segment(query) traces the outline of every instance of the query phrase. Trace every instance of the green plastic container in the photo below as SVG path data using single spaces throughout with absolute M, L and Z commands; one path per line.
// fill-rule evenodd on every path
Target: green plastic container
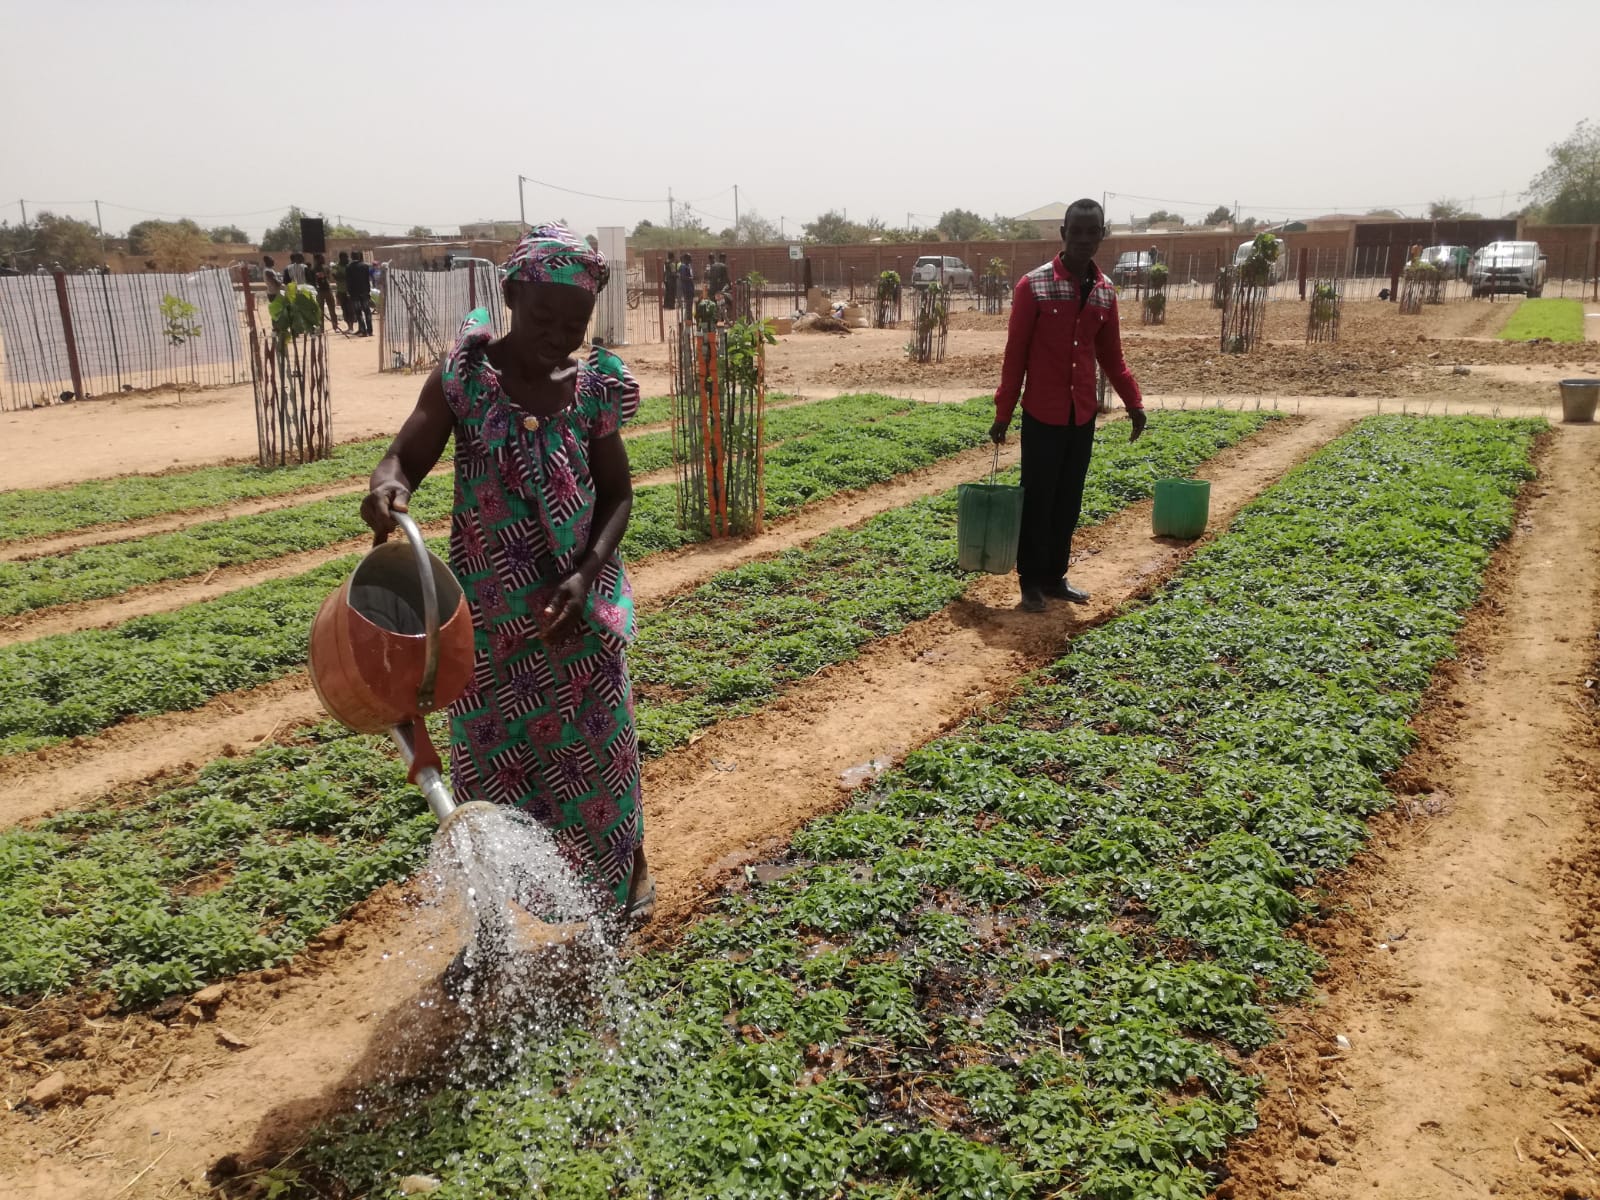
M 1197 538 L 1205 532 L 1209 518 L 1209 481 L 1169 479 L 1156 482 L 1154 491 L 1153 528 L 1155 536 L 1189 540 Z
M 1005 574 L 1015 569 L 1022 514 L 1022 490 L 1019 486 L 975 483 L 960 485 L 958 496 L 958 565 L 961 570 Z

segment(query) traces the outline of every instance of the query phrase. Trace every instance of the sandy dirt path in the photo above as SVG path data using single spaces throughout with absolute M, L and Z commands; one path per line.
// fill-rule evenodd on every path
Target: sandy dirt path
M 103 1062 L 104 1078 L 83 1081 L 112 1093 L 88 1106 L 58 1108 L 31 1122 L 19 1114 L 0 1119 L 0 1191 L 25 1187 L 53 1198 L 102 1197 L 147 1171 L 124 1195 L 137 1200 L 204 1187 L 203 1174 L 222 1159 L 231 1167 L 284 1151 L 306 1125 L 350 1098 L 362 1084 L 409 1066 L 429 1050 L 430 1013 L 438 998 L 433 980 L 454 944 L 427 920 L 413 917 L 396 886 L 371 900 L 290 971 L 235 982 L 213 1021 L 103 1018 L 95 1037 L 139 1043 L 131 1055 L 87 1054 L 88 1062 Z M 661 892 L 660 927 L 668 928 L 691 915 L 722 876 L 790 834 L 799 823 L 844 802 L 841 773 L 856 763 L 901 754 L 1004 695 L 1021 673 L 1055 658 L 1073 633 L 1110 617 L 1119 604 L 1152 588 L 1192 552 L 1192 544 L 1158 541 L 1149 534 L 1149 505 L 1129 509 L 1087 536 L 1073 579 L 1095 593 L 1088 607 L 1055 606 L 1041 618 L 1015 612 L 1011 580 L 986 577 L 950 608 L 872 646 L 860 659 L 823 671 L 764 712 L 716 727 L 693 746 L 647 765 L 644 784 L 652 864 Z M 1345 428 L 1341 420 L 1286 422 L 1218 456 L 1201 474 L 1212 481 L 1213 528 L 1221 528 L 1254 494 Z M 221 1028 L 248 1045 L 230 1052 L 218 1041 Z
M 120 786 L 193 769 L 217 756 L 253 750 L 269 737 L 325 715 L 304 671 L 259 687 L 217 698 L 196 710 L 128 720 L 102 733 L 33 752 L 0 759 L 0 826 L 78 806 Z M 992 457 L 989 450 L 975 449 L 873 488 L 842 494 L 808 507 L 754 539 L 697 545 L 648 559 L 630 571 L 638 604 L 647 608 L 725 569 L 799 545 L 833 528 L 852 525 L 924 495 L 936 494 L 986 473 Z M 366 542 L 357 541 L 218 575 L 212 582 L 163 585 L 73 609 L 52 609 L 6 633 L 0 640 L 22 641 L 54 632 L 116 624 L 140 613 L 165 610 L 267 579 L 302 572 L 340 554 L 360 550 Z M 1015 439 L 1002 461 L 1015 462 Z
M 208 391 L 121 396 L 0 414 L 0 439 L 9 451 L 0 472 L 0 489 L 48 486 L 85 479 L 249 459 L 257 452 L 251 388 L 243 386 Z M 846 335 L 791 333 L 768 352 L 768 387 L 819 396 L 866 389 L 902 395 L 947 388 L 968 397 L 996 387 L 1007 318 L 960 312 L 953 317 L 945 363 L 920 367 L 905 362 L 906 329 L 858 330 Z M 376 342 L 335 337 L 329 343 L 335 440 L 391 435 L 411 409 L 422 381 L 420 376 L 378 372 Z M 1341 347 L 1415 353 L 1418 339 L 1452 339 L 1466 347 L 1498 330 L 1516 305 L 1459 302 L 1430 308 L 1417 317 L 1398 318 L 1395 306 L 1373 301 L 1344 305 Z M 1179 301 L 1169 305 L 1167 326 L 1149 331 L 1138 325 L 1132 305 L 1124 305 L 1124 335 L 1136 370 L 1146 347 L 1217 335 L 1218 315 L 1207 302 Z M 1148 395 L 1171 395 L 1244 391 L 1293 400 L 1295 388 L 1272 385 L 1269 367 L 1246 366 L 1243 384 L 1203 385 L 1207 372 L 1192 362 L 1178 371 L 1162 360 L 1140 378 Z M 648 342 L 620 349 L 647 396 L 667 394 L 671 387 L 666 345 Z M 1304 306 L 1295 300 L 1269 304 L 1267 336 L 1298 354 L 1304 352 Z M 1465 402 L 1482 386 L 1468 379 L 1456 399 Z
M 1573 1144 L 1600 1151 L 1600 934 L 1593 901 L 1600 884 L 1600 767 L 1595 700 L 1600 614 L 1600 518 L 1591 501 L 1600 480 L 1600 427 L 1561 426 L 1528 497 L 1517 532 L 1497 558 L 1486 597 L 1463 632 L 1461 658 L 1439 674 L 1416 725 L 1422 741 L 1395 778 L 1399 809 L 1377 820 L 1370 848 L 1336 886 L 1324 910 L 1338 914 L 1310 934 L 1332 959 L 1315 1007 L 1282 1014 L 1291 1038 L 1260 1055 L 1268 1083 L 1261 1130 L 1229 1160 L 1237 1177 L 1223 1194 L 1250 1200 L 1294 1194 L 1325 1200 L 1364 1196 L 1430 1200 L 1468 1196 L 1585 1197 L 1600 1195 L 1600 1168 Z

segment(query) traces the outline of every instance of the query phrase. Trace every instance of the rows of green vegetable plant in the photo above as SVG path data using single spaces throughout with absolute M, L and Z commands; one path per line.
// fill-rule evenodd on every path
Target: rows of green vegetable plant
M 19 562 L 0 562 L 0 616 L 14 615 L 54 605 L 108 598 L 134 588 L 317 549 L 364 535 L 354 492 L 284 509 L 205 522 L 180 530 Z M 769 416 L 769 436 L 775 439 L 811 436 L 909 411 L 917 402 L 875 395 L 841 397 L 801 407 L 776 411 Z M 674 462 L 670 433 L 645 434 L 628 442 L 631 472 L 637 477 L 663 469 Z M 412 513 L 423 523 L 448 518 L 452 496 L 448 485 L 420 488 Z M 382 446 L 373 448 L 368 471 L 382 453 Z
M 790 684 L 855 655 L 859 647 L 939 611 L 966 590 L 972 578 L 957 569 L 956 489 L 883 512 L 855 528 L 834 530 L 799 548 L 725 572 L 646 617 L 630 661 L 640 697 L 640 744 L 658 753 L 686 741 L 695 730 L 757 708 Z M 1158 479 L 1186 476 L 1214 453 L 1258 431 L 1273 414 L 1212 411 L 1163 414 L 1139 443 L 1129 443 L 1124 425 L 1101 428 L 1085 488 L 1081 525 L 1091 527 L 1130 504 L 1150 496 Z
M 85 482 L 65 487 L 0 491 L 0 542 L 58 534 L 88 527 L 192 511 L 246 500 L 277 496 L 345 481 L 359 483 L 390 442 L 390 437 L 338 444 L 328 459 L 301 465 L 267 469 L 248 465 L 219 466 L 155 475 L 133 475 Z M 654 397 L 643 400 L 633 425 L 659 424 L 670 419 L 672 397 Z
M 38 747 L 65 737 L 96 732 L 125 717 L 191 709 L 218 694 L 266 682 L 303 665 L 310 619 L 323 599 L 353 567 L 357 557 L 348 554 L 293 577 L 253 585 L 212 600 L 130 620 L 112 629 L 79 631 L 0 648 L 0 755 Z M 775 446 L 767 462 L 768 515 L 775 519 L 842 489 L 881 482 L 984 443 L 993 403 L 980 398 L 964 404 L 928 405 L 880 420 L 848 424 Z M 698 536 L 677 526 L 674 486 L 639 488 L 622 549 L 630 563 L 696 541 Z M 430 516 L 429 494 L 449 495 L 448 481 L 420 489 L 414 511 Z
M 89 982 L 114 988 L 124 1002 L 142 1001 L 285 958 L 377 883 L 413 870 L 433 824 L 407 789 L 388 743 L 322 726 L 295 744 L 209 765 L 196 781 L 139 804 L 104 806 L 0 834 L 0 927 L 14 932 L 0 943 L 0 994 L 31 995 Z M 665 609 L 645 613 L 629 662 L 642 685 L 639 712 L 643 752 L 657 755 L 711 721 L 750 710 L 782 685 L 854 654 L 860 645 L 941 607 L 971 580 L 956 570 L 952 496 L 881 514 L 857 529 L 838 531 L 770 562 L 730 570 Z M 1188 471 L 1217 449 L 1259 428 L 1264 416 L 1195 411 L 1163 416 L 1136 446 L 1117 428 L 1105 432 L 1086 489 L 1085 520 L 1096 521 L 1150 493 L 1155 477 Z M 770 677 L 757 688 L 745 664 L 754 661 Z M 678 695 L 657 699 L 653 681 L 668 681 Z
M 395 1197 L 397 1177 L 420 1171 L 442 1180 L 437 1197 L 775 1196 L 825 1198 L 1084 1196 L 1199 1200 L 1215 1187 L 1229 1139 L 1253 1127 L 1258 1086 L 1244 1063 L 1276 1036 L 1271 1006 L 1307 993 L 1319 957 L 1285 929 L 1315 905 L 1317 872 L 1345 862 L 1361 847 L 1365 817 L 1390 803 L 1382 782 L 1413 740 L 1406 722 L 1481 585 L 1491 548 L 1509 532 L 1537 426 L 1467 418 L 1371 419 L 1268 492 L 1149 605 L 1076 639 L 1069 653 L 989 718 L 923 748 L 844 813 L 813 822 L 796 837 L 785 865 L 727 898 L 672 951 L 637 957 L 624 970 L 631 997 L 619 1048 L 584 1028 L 532 1047 L 500 1074 L 426 1094 L 380 1095 L 321 1133 L 272 1179 L 289 1194 Z

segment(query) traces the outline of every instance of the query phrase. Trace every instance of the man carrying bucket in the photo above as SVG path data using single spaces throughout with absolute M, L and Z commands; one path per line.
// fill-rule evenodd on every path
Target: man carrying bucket
M 1096 362 L 1128 409 L 1132 440 L 1137 440 L 1147 424 L 1140 390 L 1123 357 L 1116 290 L 1092 260 L 1106 233 L 1102 205 L 1086 198 L 1069 205 L 1062 228 L 1063 251 L 1026 275 L 1016 284 L 991 439 L 1002 445 L 1020 396 L 1023 409 L 1021 455 L 1023 502 L 1017 561 L 1022 611 L 1044 612 L 1046 598 L 1085 604 L 1089 594 L 1068 584 L 1066 575 L 1093 446 L 1096 408 Z

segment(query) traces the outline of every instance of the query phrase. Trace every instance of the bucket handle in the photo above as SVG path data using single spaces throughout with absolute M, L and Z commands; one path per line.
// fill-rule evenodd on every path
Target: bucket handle
M 1000 453 L 1000 445 L 997 441 L 994 445 L 991 473 L 989 482 L 990 486 L 994 485 L 997 477 L 998 469 L 998 461 Z
M 432 567 L 432 558 L 427 549 L 420 530 L 414 519 L 404 512 L 392 511 L 392 516 L 410 544 L 420 574 L 425 626 L 425 661 L 417 698 L 419 712 L 424 713 L 432 710 L 440 653 L 439 629 L 440 625 L 438 599 Z

